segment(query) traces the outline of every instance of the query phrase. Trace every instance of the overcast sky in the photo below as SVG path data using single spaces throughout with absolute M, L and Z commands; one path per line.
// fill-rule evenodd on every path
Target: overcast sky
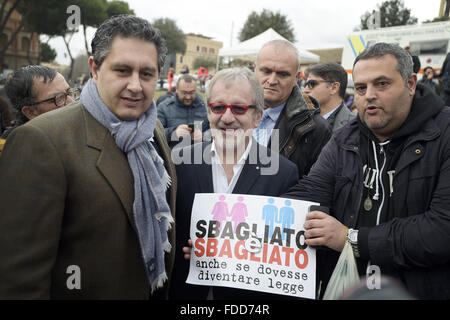
M 134 10 L 136 15 L 151 21 L 157 18 L 166 17 L 175 20 L 179 28 L 186 33 L 199 33 L 223 42 L 224 48 L 238 43 L 237 37 L 249 14 L 253 11 L 261 12 L 263 8 L 286 15 L 292 24 L 298 45 L 305 49 L 330 48 L 343 47 L 346 36 L 354 30 L 360 23 L 360 18 L 366 11 L 370 11 L 384 0 L 345 0 L 341 1 L 331 0 L 190 0 L 160 0 L 156 1 L 140 0 L 128 0 L 129 6 Z M 437 17 L 440 5 L 440 0 L 404 0 L 405 6 L 412 10 L 412 15 L 418 18 L 419 22 Z M 70 63 L 64 44 L 61 39 L 53 39 L 48 43 L 58 52 L 57 62 L 63 64 Z M 84 52 L 84 42 L 81 31 L 72 38 L 71 45 L 72 53 L 76 56 Z M 95 30 L 89 27 L 88 34 L 90 43 Z

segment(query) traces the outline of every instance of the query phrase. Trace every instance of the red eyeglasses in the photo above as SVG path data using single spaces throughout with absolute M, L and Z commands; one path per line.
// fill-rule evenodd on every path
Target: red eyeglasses
M 255 105 L 235 104 L 228 105 L 223 103 L 209 103 L 209 106 L 212 112 L 216 114 L 224 114 L 228 108 L 235 115 L 243 115 L 247 112 L 249 108 L 256 108 L 256 106 Z

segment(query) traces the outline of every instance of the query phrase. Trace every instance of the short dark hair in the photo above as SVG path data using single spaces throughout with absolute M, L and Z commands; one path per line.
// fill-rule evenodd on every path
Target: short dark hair
M 379 42 L 367 48 L 361 53 L 357 56 L 354 62 L 353 67 L 353 71 L 356 64 L 359 60 L 366 60 L 370 59 L 377 58 L 387 55 L 392 55 L 396 58 L 397 62 L 397 70 L 405 81 L 405 84 L 411 76 L 413 72 L 413 61 L 411 55 L 405 50 L 396 44 Z
M 8 97 L 11 102 L 13 107 L 17 113 L 17 117 L 20 123 L 24 123 L 29 121 L 21 111 L 22 107 L 27 106 L 32 106 L 36 99 L 37 94 L 34 89 L 34 80 L 37 79 L 41 80 L 45 83 L 53 81 L 57 73 L 55 69 L 39 65 L 30 65 L 21 68 L 15 71 L 10 79 L 5 83 L 5 90 Z
M 308 74 L 313 74 L 318 76 L 325 80 L 332 81 L 340 83 L 339 97 L 344 98 L 346 90 L 347 87 L 348 77 L 347 73 L 343 67 L 337 63 L 333 62 L 329 62 L 327 63 L 323 63 L 314 65 L 308 68 Z
M 102 23 L 97 30 L 91 43 L 93 59 L 98 68 L 100 67 L 110 51 L 112 42 L 116 36 L 127 38 L 135 38 L 154 43 L 156 47 L 158 55 L 158 69 L 161 70 L 164 65 L 164 62 L 167 54 L 167 50 L 164 38 L 161 35 L 159 29 L 153 27 L 147 20 L 131 15 L 118 15 L 110 18 Z

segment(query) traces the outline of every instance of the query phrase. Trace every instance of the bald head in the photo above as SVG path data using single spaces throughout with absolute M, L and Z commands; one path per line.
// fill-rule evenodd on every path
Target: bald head
M 276 107 L 287 101 L 296 83 L 297 76 L 299 69 L 299 61 L 297 51 L 295 47 L 290 42 L 282 40 L 274 40 L 265 44 L 258 54 L 255 71 L 260 83 L 264 89 L 264 98 L 266 107 Z
M 275 51 L 277 53 L 282 52 L 290 56 L 295 61 L 296 67 L 296 72 L 300 71 L 300 60 L 299 53 L 296 47 L 290 42 L 286 40 L 280 40 L 272 40 L 264 44 L 263 46 L 258 53 L 256 63 L 257 65 L 261 54 L 264 50 L 267 51 L 267 49 Z

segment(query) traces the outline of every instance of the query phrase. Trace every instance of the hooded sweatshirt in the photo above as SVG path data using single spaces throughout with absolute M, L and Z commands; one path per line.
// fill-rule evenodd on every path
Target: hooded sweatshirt
M 393 209 L 394 208 L 391 202 L 394 192 L 395 168 L 407 140 L 410 135 L 421 130 L 425 122 L 434 117 L 441 111 L 444 105 L 441 99 L 433 92 L 422 85 L 418 85 L 413 100 L 410 112 L 405 121 L 402 125 L 391 138 L 384 142 L 380 142 L 367 127 L 358 116 L 358 122 L 360 129 L 360 151 L 363 167 L 363 193 L 356 227 L 359 231 L 358 240 L 358 245 L 360 249 L 367 256 L 362 255 L 358 265 L 360 273 L 364 273 L 368 258 L 368 235 L 370 228 L 383 222 L 391 220 L 397 216 Z

